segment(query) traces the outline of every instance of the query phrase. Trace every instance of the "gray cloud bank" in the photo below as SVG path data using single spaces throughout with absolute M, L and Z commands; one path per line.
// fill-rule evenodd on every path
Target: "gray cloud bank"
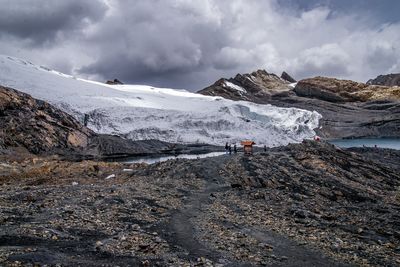
M 352 79 L 363 81 L 383 73 L 400 72 L 400 23 L 394 19 L 385 21 L 378 13 L 372 14 L 364 5 L 372 1 L 352 1 L 352 9 L 365 11 L 351 12 L 342 6 L 344 2 L 338 1 L 336 6 L 330 1 L 275 0 L 267 1 L 245 0 L 206 0 L 200 1 L 178 0 L 134 0 L 70 0 L 66 1 L 34 0 L 0 0 L 0 50 L 5 54 L 25 58 L 37 63 L 65 72 L 102 81 L 106 79 L 117 78 L 126 82 L 195 90 L 203 88 L 217 79 L 262 68 L 272 72 L 287 71 L 297 78 L 321 75 Z M 396 2 L 383 0 L 390 9 Z M 360 9 L 355 3 L 364 4 Z

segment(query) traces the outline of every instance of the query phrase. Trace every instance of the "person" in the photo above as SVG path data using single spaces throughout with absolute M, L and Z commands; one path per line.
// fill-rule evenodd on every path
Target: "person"
M 237 151 L 237 147 L 235 143 L 234 145 L 234 152 L 236 155 Z
M 268 151 L 267 150 L 267 148 L 265 144 L 264 146 L 264 152 Z
M 232 148 L 230 144 L 229 147 L 229 154 L 232 154 Z
M 86 114 L 85 112 L 84 117 L 84 126 L 87 126 L 89 118 L 89 114 Z
M 225 150 L 227 154 L 228 152 L 228 147 L 229 149 L 228 142 L 226 142 L 225 146 Z

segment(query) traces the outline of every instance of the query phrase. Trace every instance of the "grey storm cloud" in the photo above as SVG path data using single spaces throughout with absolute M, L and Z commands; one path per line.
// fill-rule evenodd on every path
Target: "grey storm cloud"
M 63 1 L 37 0 L 0 0 L 0 48 L 3 53 L 28 59 L 34 62 L 76 75 L 101 81 L 117 78 L 126 82 L 198 90 L 208 85 L 221 77 L 230 77 L 236 74 L 261 69 L 278 73 L 285 70 L 297 78 L 319 75 L 333 76 L 364 81 L 379 74 L 400 71 L 400 24 L 396 15 L 384 17 L 397 3 L 391 0 L 373 1 L 355 0 L 345 6 L 346 1 L 312 0 L 272 0 L 268 1 L 246 0 L 206 0 L 200 1 L 178 0 L 134 0 L 67 0 Z
M 95 0 L 90 1 L 74 0 L 61 1 L 59 0 L 52 1 L 46 0 L 20 0 L 14 1 L 4 0 L 0 0 L 0 35 L 6 34 L 17 37 L 30 40 L 33 45 L 37 44 L 40 45 L 51 42 L 60 34 L 79 30 L 88 25 L 97 21 L 103 17 L 107 8 L 105 4 L 101 1 Z

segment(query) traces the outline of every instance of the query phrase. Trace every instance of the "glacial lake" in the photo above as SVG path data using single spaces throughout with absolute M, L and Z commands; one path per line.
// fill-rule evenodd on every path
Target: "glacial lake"
M 364 147 L 362 146 L 371 147 L 375 147 L 375 145 L 380 148 L 388 148 L 400 150 L 400 138 L 359 138 L 357 139 L 341 139 L 331 140 L 327 141 L 337 146 L 345 148 L 354 147 Z
M 218 156 L 226 154 L 226 152 L 210 152 L 212 153 L 198 154 L 182 154 L 174 156 L 153 157 L 132 158 L 130 160 L 129 158 L 120 162 L 129 164 L 136 163 L 141 163 L 152 164 L 160 162 L 163 162 L 172 159 L 194 159 L 212 157 Z

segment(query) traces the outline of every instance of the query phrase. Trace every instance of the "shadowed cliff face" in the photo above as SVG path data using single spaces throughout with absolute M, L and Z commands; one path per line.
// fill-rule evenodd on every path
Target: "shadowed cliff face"
M 207 95 L 221 96 L 234 100 L 241 100 L 250 101 L 261 104 L 271 104 L 281 107 L 294 107 L 318 112 L 323 116 L 320 122 L 320 128 L 316 130 L 317 134 L 325 138 L 377 137 L 400 137 L 400 87 L 381 86 L 358 83 L 353 81 L 322 77 L 309 78 L 299 81 L 294 88 L 285 80 L 273 74 L 268 74 L 274 82 L 257 83 L 252 80 L 252 76 L 257 76 L 257 72 L 252 74 L 238 75 L 232 79 L 222 79 L 213 85 L 198 92 Z M 227 80 L 243 89 L 239 91 L 231 86 L 227 86 Z M 239 77 L 247 77 L 242 79 Z
M 33 153 L 40 153 L 57 149 L 80 150 L 88 146 L 89 140 L 94 134 L 91 130 L 81 125 L 71 116 L 58 110 L 49 104 L 43 101 L 36 100 L 26 94 L 8 88 L 0 87 L 0 122 L 1 126 L 0 136 L 3 148 L 12 147 L 22 147 Z

